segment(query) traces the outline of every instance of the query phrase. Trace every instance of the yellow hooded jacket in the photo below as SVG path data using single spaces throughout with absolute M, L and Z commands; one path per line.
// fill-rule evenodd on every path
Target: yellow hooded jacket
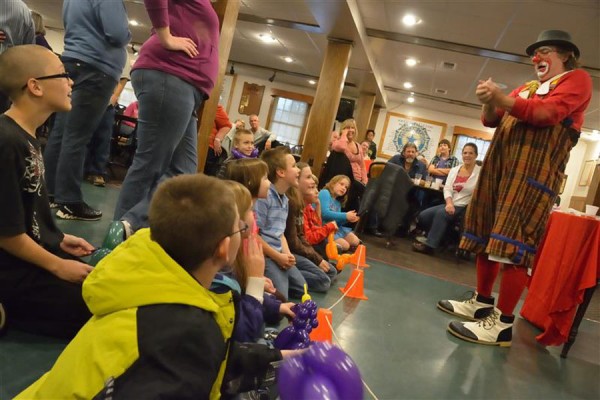
M 230 339 L 234 324 L 234 307 L 231 292 L 217 295 L 204 288 L 180 266 L 155 242 L 151 241 L 149 228 L 139 231 L 105 258 L 88 277 L 83 284 L 83 296 L 93 315 L 59 357 L 52 369 L 19 395 L 17 399 L 31 399 L 154 398 L 163 396 L 167 398 L 219 398 Z

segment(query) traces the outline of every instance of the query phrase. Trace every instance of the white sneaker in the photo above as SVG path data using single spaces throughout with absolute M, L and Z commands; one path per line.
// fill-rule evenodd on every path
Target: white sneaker
M 124 228 L 125 234 L 125 240 L 129 238 L 129 237 L 133 235 L 133 230 L 131 225 L 128 221 L 124 220 L 119 221 L 121 222 Z
M 486 298 L 480 295 L 476 292 L 467 292 L 468 294 L 473 293 L 471 297 L 461 301 L 453 300 L 440 300 L 437 305 L 439 309 L 450 314 L 458 316 L 471 321 L 475 321 L 486 317 L 491 314 L 494 308 L 494 298 Z
M 448 327 L 448 331 L 453 335 L 463 340 L 475 343 L 490 345 L 495 345 L 503 347 L 510 347 L 512 340 L 512 329 L 514 317 L 501 317 L 499 309 L 494 309 L 494 311 L 487 317 L 475 322 L 470 322 L 452 321 Z

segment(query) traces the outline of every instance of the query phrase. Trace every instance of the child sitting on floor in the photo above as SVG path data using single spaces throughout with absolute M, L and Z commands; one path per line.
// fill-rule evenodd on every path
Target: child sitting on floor
M 324 222 L 334 221 L 338 223 L 338 229 L 335 235 L 335 241 L 341 247 L 342 251 L 348 251 L 352 247 L 356 247 L 360 244 L 360 240 L 353 232 L 351 227 L 345 225 L 349 223 L 353 223 L 358 222 L 359 218 L 354 210 L 346 212 L 342 212 L 342 203 L 346 201 L 348 189 L 350 185 L 350 179 L 344 175 L 335 175 L 325 186 L 319 193 L 319 198 L 321 205 L 322 218 Z
M 306 239 L 320 255 L 326 258 L 326 245 L 329 234 L 336 232 L 338 228 L 337 223 L 333 221 L 323 224 L 321 216 L 321 210 L 318 187 L 319 181 L 315 175 L 311 176 L 313 184 L 310 189 L 303 193 L 303 198 L 305 206 L 304 209 L 303 228 Z
M 10 48 L 0 55 L 0 90 L 8 95 L 12 101 L 12 106 L 0 118 L 0 181 L 2 185 L 0 200 L 0 332 L 5 325 L 30 332 L 71 339 L 91 316 L 81 294 L 81 284 L 93 269 L 78 258 L 89 255 L 95 248 L 83 239 L 62 233 L 52 218 L 44 175 L 44 165 L 40 144 L 36 137 L 36 129 L 44 123 L 53 112 L 62 112 L 71 110 L 71 90 L 73 83 L 59 58 L 46 48 L 35 45 L 23 45 Z
M 314 183 L 310 166 L 305 163 L 301 162 L 296 165 L 300 170 L 300 174 L 298 182 L 298 188 L 290 187 L 286 194 L 289 200 L 289 211 L 286 225 L 285 236 L 292 254 L 296 257 L 297 266 L 306 280 L 311 291 L 316 292 L 326 292 L 330 287 L 333 280 L 337 275 L 336 269 L 307 242 L 304 235 L 304 217 L 303 213 L 304 207 L 303 194 L 314 188 Z
M 270 294 L 265 294 L 265 280 L 264 273 L 265 263 L 261 245 L 256 232 L 251 232 L 251 227 L 255 225 L 251 194 L 246 187 L 237 182 L 229 180 L 225 182 L 233 192 L 238 211 L 244 224 L 242 235 L 242 242 L 236 259 L 230 272 L 223 271 L 216 276 L 211 287 L 212 292 L 222 293 L 231 290 L 233 294 L 236 307 L 237 323 L 233 335 L 233 339 L 239 342 L 255 342 L 263 336 L 265 322 L 272 325 L 279 324 L 282 315 L 286 315 L 292 318 L 296 315 L 290 310 L 294 303 L 283 303 Z
M 262 381 L 271 362 L 296 353 L 270 349 L 263 345 L 236 342 L 231 340 L 236 320 L 232 293 L 217 294 L 208 290 L 216 274 L 235 259 L 241 242 L 241 232 L 247 227 L 240 219 L 231 191 L 223 181 L 202 174 L 178 176 L 167 180 L 156 189 L 149 208 L 149 228 L 141 229 L 100 262 L 84 283 L 83 296 L 94 315 L 62 353 L 51 370 L 17 397 L 25 399 L 74 398 L 110 398 L 114 399 L 153 398 L 215 398 L 253 389 Z
M 288 212 L 288 199 L 285 194 L 290 187 L 298 185 L 298 177 L 299 171 L 296 166 L 296 162 L 289 149 L 284 146 L 264 151 L 260 158 L 269 166 L 268 177 L 271 183 L 266 199 L 257 199 L 255 209 L 260 236 L 262 241 L 266 264 L 265 275 L 273 281 L 275 288 L 281 292 L 286 299 L 291 295 L 300 298 L 303 294 L 306 281 L 296 265 L 297 261 L 291 252 L 284 234 Z

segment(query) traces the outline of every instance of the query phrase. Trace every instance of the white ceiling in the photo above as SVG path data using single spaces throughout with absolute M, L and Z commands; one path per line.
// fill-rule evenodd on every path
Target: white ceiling
M 594 89 L 593 98 L 587 112 L 584 128 L 600 130 L 600 0 L 471 0 L 430 0 L 412 1 L 390 0 L 241 0 L 240 16 L 230 56 L 238 65 L 247 64 L 256 76 L 264 78 L 271 76 L 274 69 L 278 70 L 277 81 L 307 86 L 309 77 L 318 77 L 329 37 L 352 40 L 354 45 L 344 96 L 358 97 L 361 91 L 376 92 L 378 104 L 392 108 L 405 102 L 408 95 L 401 85 L 406 81 L 413 83 L 416 100 L 415 106 L 477 118 L 479 113 L 474 90 L 477 80 L 491 78 L 506 85 L 508 91 L 524 82 L 535 78 L 531 64 L 525 57 L 525 48 L 536 39 L 539 32 L 546 29 L 568 30 L 581 51 L 581 62 L 592 75 Z M 24 0 L 30 8 L 41 13 L 48 27 L 62 28 L 61 14 L 62 0 Z M 141 43 L 148 37 L 150 26 L 142 0 L 125 0 L 129 16 L 143 25 L 132 28 L 134 42 Z M 400 20 L 408 11 L 423 20 L 414 27 L 405 27 Z M 266 44 L 258 39 L 258 33 L 269 33 L 278 39 L 276 43 Z M 409 69 L 403 62 L 408 57 L 416 57 L 420 64 Z M 456 70 L 447 70 L 441 67 L 443 62 L 456 63 Z M 491 59 L 480 54 L 487 49 L 497 52 Z M 283 56 L 290 56 L 297 61 L 291 64 L 284 61 Z M 447 94 L 438 94 L 435 89 L 447 90 Z

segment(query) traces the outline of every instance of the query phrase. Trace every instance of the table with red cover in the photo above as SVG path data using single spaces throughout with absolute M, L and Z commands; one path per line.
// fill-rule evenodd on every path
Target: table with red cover
M 553 212 L 549 219 L 543 240 L 538 250 L 528 291 L 521 314 L 527 320 L 544 331 L 535 338 L 543 345 L 561 345 L 569 340 L 569 335 L 578 306 L 583 302 L 586 289 L 593 290 L 597 283 L 600 275 L 600 220 L 587 216 L 578 216 L 561 212 Z

